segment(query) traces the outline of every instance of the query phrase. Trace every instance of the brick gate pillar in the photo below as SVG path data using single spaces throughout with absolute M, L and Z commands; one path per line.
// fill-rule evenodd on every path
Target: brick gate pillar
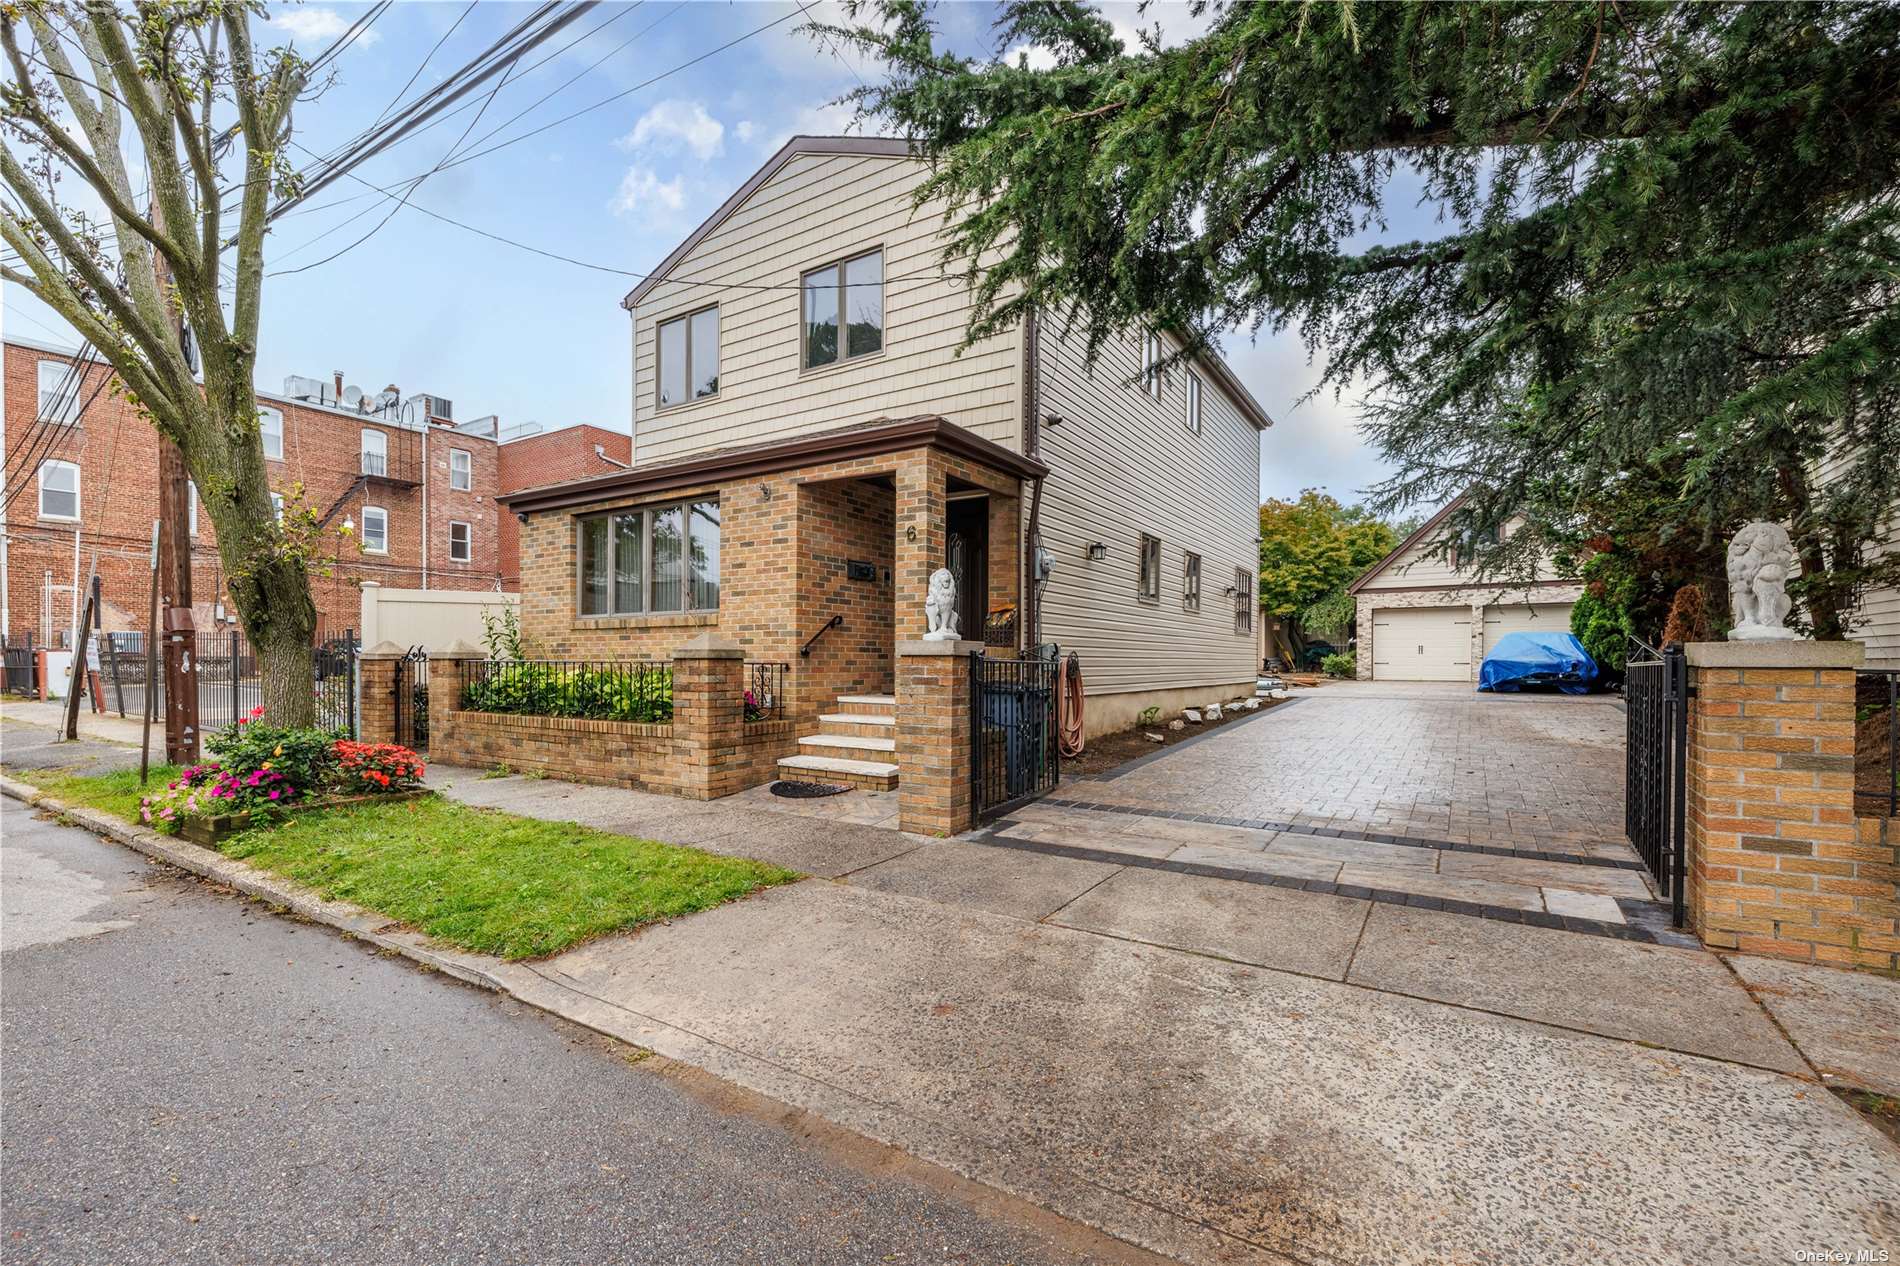
M 1687 905 L 1689 921 L 1705 944 L 1804 961 L 1891 968 L 1896 960 L 1895 914 L 1900 908 L 1894 850 L 1864 844 L 1855 818 L 1855 669 L 1864 659 L 1864 647 L 1856 642 L 1691 642 L 1685 648 L 1693 692 L 1687 752 Z
M 386 640 L 360 653 L 359 659 L 359 682 L 358 739 L 368 743 L 392 743 L 396 741 L 395 681 L 398 665 L 406 654 L 405 648 Z
M 744 735 L 744 651 L 736 644 L 709 632 L 696 637 L 673 653 L 673 695 L 672 744 L 678 793 L 690 799 L 709 800 L 741 789 L 740 751 Z
M 935 836 L 952 836 L 973 826 L 971 726 L 972 655 L 983 650 L 982 642 L 905 640 L 896 645 L 896 753 L 899 766 L 899 825 L 902 830 Z
M 473 751 L 465 751 L 458 742 L 450 720 L 451 714 L 461 710 L 463 697 L 471 675 L 471 666 L 486 659 L 487 652 L 458 638 L 445 648 L 429 652 L 430 689 L 429 694 L 430 756 L 447 764 L 470 763 Z

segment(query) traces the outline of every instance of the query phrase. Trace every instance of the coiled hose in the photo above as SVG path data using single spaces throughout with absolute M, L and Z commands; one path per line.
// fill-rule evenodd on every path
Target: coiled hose
M 1058 702 L 1058 739 L 1060 755 L 1069 758 L 1080 756 L 1084 750 L 1084 716 L 1085 706 L 1082 674 L 1078 654 L 1070 652 L 1059 667 L 1057 684 Z

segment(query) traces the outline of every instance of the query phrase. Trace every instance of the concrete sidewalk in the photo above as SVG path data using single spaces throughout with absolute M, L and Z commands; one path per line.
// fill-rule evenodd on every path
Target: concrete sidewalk
M 825 878 L 532 964 L 498 967 L 498 979 L 537 1005 L 688 1062 L 1132 1241 L 1194 1262 L 1283 1261 L 1461 1262 L 1547 1256 L 1555 1260 L 1777 1261 L 1802 1245 L 1889 1247 L 1900 1241 L 1900 1151 L 1822 1088 L 1813 1067 L 1723 963 L 1708 953 L 1128 865 L 923 837 L 728 803 L 690 804 L 635 792 L 436 769 L 431 779 L 456 798 L 774 861 Z M 1900 1078 L 1880 1052 L 1900 1023 L 1900 983 L 1856 976 L 1851 997 L 1805 991 L 1805 1032 L 1869 1034 L 1835 1069 L 1858 1067 L 1858 1085 Z

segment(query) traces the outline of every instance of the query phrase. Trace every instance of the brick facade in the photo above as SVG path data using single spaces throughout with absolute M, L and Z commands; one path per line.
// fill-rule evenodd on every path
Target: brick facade
M 1695 695 L 1690 714 L 1687 768 L 1687 898 L 1690 921 L 1703 940 L 1712 946 L 1799 960 L 1887 970 L 1900 969 L 1900 840 L 1891 821 L 1857 818 L 1854 811 L 1855 669 L 1863 653 L 1858 643 L 1727 642 L 1691 644 L 1686 648 Z
M 902 774 L 899 789 L 899 825 L 904 831 L 935 836 L 951 836 L 969 829 L 974 821 L 971 762 L 972 653 L 983 648 L 974 641 L 906 641 L 897 646 L 896 741 Z
M 585 424 L 500 443 L 498 490 L 504 493 L 613 471 L 631 463 L 632 435 Z M 519 524 L 513 515 L 503 510 L 497 517 L 498 533 L 497 564 L 506 590 L 517 590 L 520 575 Z
M 494 440 L 433 425 L 424 433 L 331 407 L 260 394 L 259 401 L 284 415 L 283 458 L 268 460 L 270 485 L 292 505 L 299 498 L 320 517 L 349 492 L 321 539 L 321 563 L 312 569 L 311 588 L 324 627 L 337 630 L 358 624 L 361 583 L 376 582 L 390 587 L 491 590 L 499 586 L 497 505 L 499 458 Z M 57 641 L 73 622 L 69 586 L 83 587 L 96 559 L 102 582 L 104 628 L 141 631 L 146 625 L 151 525 L 157 504 L 157 435 L 149 422 L 109 386 L 109 367 L 90 367 L 77 399 L 86 406 L 78 423 L 51 436 L 37 423 L 39 362 L 69 363 L 72 356 L 10 340 L 5 346 L 6 485 L 19 491 L 6 506 L 8 636 Z M 201 631 L 215 630 L 222 605 L 230 628 L 235 616 L 223 591 L 224 569 L 207 509 L 200 508 L 192 544 L 195 621 Z M 75 462 L 80 468 L 80 523 L 40 516 L 36 466 L 47 459 Z M 419 477 L 412 485 L 374 484 L 351 490 L 360 470 L 361 435 L 366 429 L 384 432 L 392 466 L 407 459 Z M 364 505 L 380 505 L 388 515 L 388 553 L 366 554 L 341 528 L 347 518 L 360 526 Z M 470 524 L 471 559 L 464 563 L 451 559 L 451 522 Z M 471 487 L 465 491 L 451 487 L 451 449 L 470 453 Z

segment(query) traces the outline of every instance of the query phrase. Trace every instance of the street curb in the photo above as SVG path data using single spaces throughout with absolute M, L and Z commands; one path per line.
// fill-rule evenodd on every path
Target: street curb
M 419 934 L 401 928 L 385 917 L 347 902 L 327 900 L 305 888 L 207 848 L 142 827 L 133 826 L 99 810 L 71 804 L 0 773 L 0 795 L 53 812 L 151 858 L 179 868 L 411 960 L 471 984 L 500 993 L 514 993 L 495 971 L 501 960 L 437 948 Z

